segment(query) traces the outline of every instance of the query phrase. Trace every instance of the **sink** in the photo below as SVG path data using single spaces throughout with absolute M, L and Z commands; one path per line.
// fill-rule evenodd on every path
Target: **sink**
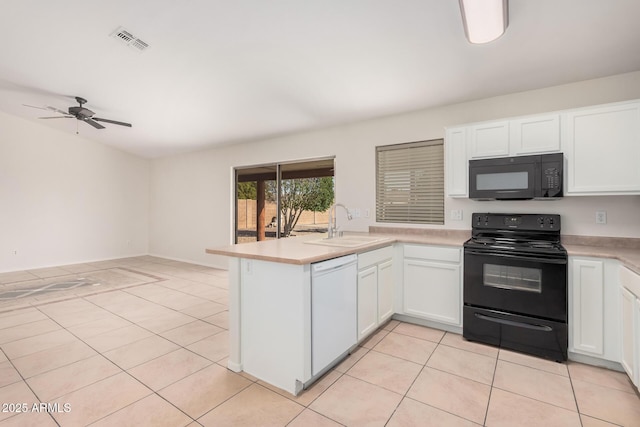
M 372 236 L 358 236 L 348 235 L 343 237 L 325 238 L 307 241 L 303 243 L 310 244 L 339 247 L 355 247 L 375 243 L 381 241 L 388 240 L 384 237 Z

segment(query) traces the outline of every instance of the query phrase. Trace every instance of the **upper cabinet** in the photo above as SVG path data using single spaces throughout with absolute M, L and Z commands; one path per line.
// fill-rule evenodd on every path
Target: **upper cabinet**
M 446 130 L 445 156 L 445 179 L 447 195 L 451 197 L 467 197 L 468 193 L 468 170 L 467 147 L 467 127 L 457 127 L 455 128 L 450 128 Z
M 540 115 L 516 119 L 510 121 L 510 151 L 511 155 L 523 155 L 556 152 L 560 151 L 560 114 L 550 114 L 548 115 Z
M 563 116 L 563 141 L 562 146 L 565 156 L 566 195 L 640 194 L 640 168 L 638 164 L 640 157 L 640 102 L 629 102 L 595 107 L 566 112 Z
M 465 126 L 454 127 L 446 129 L 445 146 L 446 154 L 445 165 L 446 193 L 448 197 L 468 197 L 468 160 L 473 159 L 547 153 L 560 151 L 560 114 L 546 114 L 506 120 L 487 122 Z
M 640 194 L 640 168 L 637 163 L 640 158 L 640 101 L 629 101 L 591 107 L 453 127 L 446 130 L 445 151 L 446 196 L 451 197 L 468 197 L 468 160 L 473 159 L 563 152 L 565 158 L 564 181 L 564 196 L 599 195 L 623 195 Z
M 480 158 L 505 156 L 509 155 L 509 121 L 500 121 L 498 122 L 489 122 L 471 126 L 469 128 L 470 135 L 469 136 L 470 151 L 469 152 L 470 158 Z

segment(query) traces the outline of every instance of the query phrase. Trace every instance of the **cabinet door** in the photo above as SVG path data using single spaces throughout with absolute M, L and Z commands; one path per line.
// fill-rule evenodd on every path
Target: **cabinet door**
M 550 115 L 536 116 L 512 120 L 509 125 L 510 129 L 510 133 L 511 155 L 517 155 L 556 152 L 560 151 L 560 114 L 552 114 Z
M 467 132 L 465 127 L 447 129 L 445 141 L 445 166 L 446 192 L 449 197 L 468 197 L 468 170 L 467 147 Z
M 604 339 L 603 335 L 604 321 L 604 288 L 603 261 L 575 259 L 572 262 L 572 312 L 569 324 L 572 332 L 572 349 L 601 357 L 604 353 Z
M 378 325 L 377 321 L 378 317 L 377 309 L 378 301 L 377 295 L 378 281 L 377 266 L 374 265 L 358 272 L 358 339 L 359 341 L 375 330 Z
M 621 286 L 622 305 L 621 309 L 622 321 L 622 350 L 621 363 L 624 369 L 632 380 L 635 378 L 636 365 L 634 352 L 635 352 L 634 326 L 634 311 L 636 308 L 636 296 L 630 292 L 625 288 Z
M 566 194 L 640 194 L 640 168 L 637 163 L 640 158 L 640 103 L 629 103 L 620 105 L 606 106 L 569 112 L 563 118 L 563 149 L 567 162 L 566 174 L 567 178 Z
M 494 157 L 507 156 L 509 153 L 509 121 L 494 122 L 471 126 L 469 139 L 470 143 L 470 157 L 475 158 Z
M 461 301 L 461 277 L 459 264 L 452 264 L 410 259 L 404 261 L 404 313 L 430 320 L 459 326 L 461 323 L 460 319 Z
M 378 274 L 377 278 L 378 282 L 378 325 L 390 318 L 394 312 L 394 287 L 393 264 L 391 259 L 378 265 Z

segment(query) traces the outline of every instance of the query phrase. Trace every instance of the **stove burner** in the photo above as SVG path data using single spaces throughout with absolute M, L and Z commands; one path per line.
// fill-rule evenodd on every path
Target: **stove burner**
M 474 242 L 482 244 L 493 244 L 497 241 L 493 238 L 485 237 L 479 237 L 473 239 Z

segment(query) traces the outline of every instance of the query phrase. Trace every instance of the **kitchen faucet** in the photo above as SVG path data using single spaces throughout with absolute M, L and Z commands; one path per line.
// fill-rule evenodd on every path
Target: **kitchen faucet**
M 334 203 L 329 210 L 329 218 L 328 237 L 329 239 L 334 238 L 338 230 L 336 222 L 336 207 L 339 206 L 345 209 L 347 215 L 347 219 L 350 220 L 352 219 L 352 215 L 347 207 L 340 203 Z

